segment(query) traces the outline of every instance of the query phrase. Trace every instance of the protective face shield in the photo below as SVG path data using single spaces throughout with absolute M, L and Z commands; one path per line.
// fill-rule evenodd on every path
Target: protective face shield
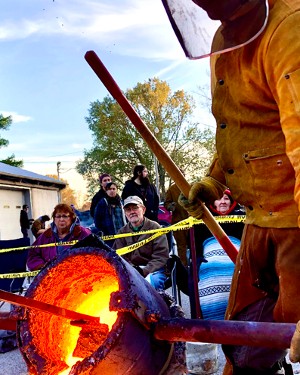
M 187 57 L 191 59 L 198 59 L 216 54 L 224 53 L 242 47 L 251 42 L 259 36 L 265 28 L 267 23 L 269 12 L 268 0 L 262 0 L 257 2 L 256 0 L 250 0 L 243 5 L 246 9 L 245 13 L 229 21 L 223 22 L 210 19 L 206 11 L 196 4 L 191 0 L 162 0 L 164 6 L 174 31 Z M 205 3 L 211 4 L 215 1 L 209 0 Z M 215 3 L 221 2 L 226 0 L 216 0 Z M 214 39 L 215 34 L 218 29 L 217 35 Z M 199 0 L 198 3 L 206 2 Z M 207 5 L 208 9 L 212 5 Z

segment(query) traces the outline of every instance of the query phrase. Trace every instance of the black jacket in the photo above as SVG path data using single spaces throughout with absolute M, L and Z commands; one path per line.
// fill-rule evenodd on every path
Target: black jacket
M 90 214 L 94 219 L 94 215 L 95 209 L 99 201 L 106 196 L 106 192 L 101 188 L 94 196 L 92 199 L 90 210 Z
M 129 196 L 136 196 L 140 197 L 143 201 L 146 208 L 145 216 L 151 220 L 158 221 L 158 216 L 159 198 L 157 193 L 156 188 L 152 183 L 146 186 L 140 185 L 136 183 L 132 180 L 127 180 L 125 184 L 122 194 L 122 199 L 125 200 Z

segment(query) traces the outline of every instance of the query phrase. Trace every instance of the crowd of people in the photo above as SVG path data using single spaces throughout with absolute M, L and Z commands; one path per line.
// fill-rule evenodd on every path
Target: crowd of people
M 143 165 L 136 165 L 133 171 L 133 177 L 125 183 L 123 191 L 119 194 L 117 185 L 108 173 L 104 173 L 99 176 L 100 189 L 94 196 L 91 203 L 90 214 L 93 218 L 94 224 L 93 232 L 100 237 L 107 236 L 112 236 L 111 240 L 106 238 L 105 243 L 114 250 L 135 244 L 140 241 L 148 239 L 151 235 L 137 232 L 160 228 L 158 221 L 158 215 L 159 197 L 155 187 L 149 180 L 147 168 Z M 50 219 L 48 215 L 43 215 L 33 222 L 31 230 L 35 238 L 34 247 L 29 250 L 27 262 L 27 266 L 30 271 L 39 270 L 62 252 L 70 249 L 74 241 L 79 241 L 90 235 L 92 231 L 88 228 L 81 226 L 79 218 L 76 214 L 77 210 L 72 205 L 62 204 L 56 205 L 51 216 L 52 220 L 49 227 L 45 228 L 45 223 Z M 154 240 L 148 242 L 123 256 L 142 276 L 146 278 L 155 289 L 164 289 L 164 283 L 168 276 L 167 264 L 169 257 L 169 245 L 166 235 L 162 234 Z M 114 239 L 113 235 L 132 232 L 134 236 Z
M 166 207 L 173 212 L 173 222 L 189 215 L 199 219 L 203 216 L 203 205 L 199 205 L 199 199 L 216 215 L 234 215 L 242 213 L 242 209 L 235 200 L 245 207 L 246 219 L 242 237 L 240 228 L 233 226 L 232 238 L 239 250 L 233 275 L 225 318 L 238 321 L 289 322 L 298 322 L 298 284 L 300 265 L 298 253 L 300 249 L 299 220 L 300 195 L 299 158 L 300 79 L 298 26 L 300 21 L 300 0 L 221 0 L 217 1 L 197 0 L 190 1 L 162 0 L 173 27 L 186 55 L 192 58 L 210 56 L 211 66 L 212 111 L 216 121 L 216 154 L 206 176 L 192 185 L 188 197 L 184 197 L 173 185 L 167 194 Z M 92 201 L 91 214 L 99 231 L 104 234 L 133 233 L 130 237 L 119 238 L 111 244 L 114 249 L 133 245 L 140 239 L 148 240 L 143 230 L 157 228 L 159 198 L 154 186 L 149 182 L 147 167 L 138 164 L 119 197 L 116 185 L 109 174 L 101 174 L 100 179 L 101 188 Z M 287 351 L 283 349 L 234 345 L 224 345 L 223 349 L 227 359 L 224 375 L 286 374 L 291 370 L 284 362 Z M 64 248 L 59 242 L 72 239 L 80 239 L 89 234 L 88 230 L 80 227 L 73 212 L 68 206 L 57 205 L 53 213 L 51 227 L 37 232 L 36 244 L 58 243 L 56 247 L 31 250 L 28 260 L 29 269 L 38 269 Z M 148 278 L 150 283 L 160 289 L 163 285 L 165 276 L 164 271 L 169 255 L 167 238 L 163 235 L 157 239 L 142 246 L 123 256 L 142 276 Z M 211 271 L 212 259 L 217 252 L 224 254 L 210 234 L 200 231 L 196 236 L 201 261 L 199 282 L 200 290 L 205 279 L 204 271 Z M 203 32 L 201 23 L 209 20 L 221 22 L 214 36 L 210 50 L 199 54 L 198 50 Z M 30 221 L 28 217 L 28 207 L 24 206 L 20 217 L 21 229 L 24 237 L 28 236 Z M 295 338 L 292 342 L 291 360 L 300 361 L 300 340 L 295 331 Z M 185 263 L 187 236 L 176 234 L 180 256 Z M 207 16 L 207 20 L 201 21 L 197 12 L 200 7 Z M 221 319 L 226 308 L 222 302 Z M 180 204 L 185 209 L 180 213 L 178 195 Z M 232 266 L 229 276 L 231 281 Z
M 182 291 L 188 295 L 188 285 L 187 272 L 189 261 L 189 230 L 174 231 L 168 235 L 163 234 L 151 241 L 147 241 L 152 234 L 144 233 L 150 230 L 161 228 L 158 219 L 159 196 L 155 186 L 149 181 L 147 168 L 143 165 L 135 165 L 133 172 L 133 177 L 125 183 L 123 190 L 119 194 L 119 188 L 110 174 L 106 173 L 99 175 L 100 190 L 93 196 L 90 213 L 93 218 L 95 224 L 88 228 L 80 225 L 79 212 L 74 206 L 60 203 L 56 205 L 51 215 L 52 222 L 46 229 L 46 224 L 51 218 L 47 215 L 43 215 L 33 222 L 31 229 L 35 239 L 33 248 L 29 250 L 27 266 L 30 271 L 38 270 L 61 253 L 71 248 L 73 241 L 78 241 L 90 235 L 92 232 L 105 239 L 105 243 L 112 249 L 116 250 L 143 242 L 141 246 L 122 256 L 129 263 L 156 289 L 164 289 L 169 283 L 170 268 L 174 260 L 170 255 L 170 235 L 174 237 L 178 255 L 176 262 L 181 264 L 178 283 Z M 211 235 L 206 227 L 196 232 L 198 259 L 206 259 L 199 271 L 199 280 L 200 299 L 207 290 L 202 271 L 215 265 L 206 253 L 204 243 Z M 176 185 L 172 184 L 167 191 L 164 205 L 172 214 L 171 225 L 187 218 L 189 214 L 178 202 L 180 191 Z M 233 201 L 229 192 L 225 190 L 223 198 L 215 202 L 215 207 L 210 207 L 215 216 L 234 212 L 237 214 L 239 206 Z M 228 280 L 226 280 L 226 287 L 228 292 L 233 264 L 223 250 L 222 254 L 224 263 L 228 263 Z M 114 235 L 133 233 L 134 235 L 114 238 Z M 215 259 L 217 264 L 220 260 L 220 254 Z M 225 299 L 223 295 L 222 309 L 225 304 Z M 202 307 L 208 311 L 204 303 Z M 230 202 L 230 209 L 226 206 Z M 240 234 L 235 237 L 240 238 Z

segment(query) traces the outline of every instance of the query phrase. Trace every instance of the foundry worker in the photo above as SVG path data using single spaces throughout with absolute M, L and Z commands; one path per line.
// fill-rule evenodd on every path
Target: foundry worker
M 186 0 L 182 3 L 197 4 L 204 9 L 212 20 L 221 20 L 221 26 L 216 33 L 211 48 L 211 75 L 212 109 L 216 122 L 216 143 L 217 153 L 206 176 L 192 186 L 187 200 L 182 199 L 183 206 L 194 217 L 201 218 L 201 208 L 196 202 L 196 197 L 209 204 L 222 195 L 225 187 L 230 188 L 233 199 L 246 207 L 246 224 L 233 278 L 227 311 L 227 319 L 254 321 L 297 322 L 300 318 L 300 277 L 300 231 L 299 227 L 300 181 L 300 42 L 299 34 L 300 14 L 300 0 L 198 0 L 190 1 Z M 224 351 L 228 360 L 224 374 L 273 374 L 284 373 L 280 365 L 286 353 L 278 349 L 244 346 L 225 346 Z M 300 357 L 300 351 L 297 356 L 290 359 L 298 361 Z M 185 24 L 194 22 L 185 17 Z M 170 11 L 169 18 L 175 13 Z
M 166 274 L 166 266 L 169 255 L 169 249 L 166 235 L 162 235 L 130 252 L 124 255 L 123 258 L 133 266 L 134 266 L 141 275 L 147 279 L 155 289 L 164 289 L 164 283 L 167 277 Z M 149 219 L 144 216 L 146 209 L 141 198 L 137 196 L 129 196 L 124 201 L 124 210 L 128 223 L 119 230 L 117 234 L 128 233 L 133 233 L 155 229 L 162 227 L 158 223 Z M 134 235 L 130 237 L 125 237 L 117 238 L 113 246 L 114 249 L 118 249 L 135 244 L 152 236 L 153 234 L 148 234 Z
M 27 261 L 27 266 L 30 271 L 36 270 L 41 268 L 49 261 L 53 259 L 62 252 L 70 248 L 72 245 L 64 245 L 59 243 L 76 240 L 81 240 L 91 234 L 90 230 L 79 225 L 76 219 L 77 217 L 72 208 L 72 207 L 66 204 L 60 204 L 56 205 L 52 214 L 53 221 L 48 229 L 41 234 L 33 244 L 33 246 L 36 246 L 48 244 L 54 244 L 54 246 L 44 247 L 38 247 L 29 249 Z

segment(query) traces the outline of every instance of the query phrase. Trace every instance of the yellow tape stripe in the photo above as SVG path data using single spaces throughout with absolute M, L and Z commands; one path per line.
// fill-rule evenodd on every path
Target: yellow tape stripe
M 78 242 L 77 240 L 73 240 L 73 241 L 62 242 L 58 243 L 53 243 L 45 244 L 34 246 L 19 247 L 15 248 L 0 249 L 0 253 L 4 253 L 12 251 L 17 251 L 30 249 L 39 248 L 49 247 L 60 246 L 65 246 L 69 245 L 71 246 L 77 243 Z
M 169 231 L 173 231 L 189 229 L 191 226 L 199 224 L 204 224 L 203 220 L 198 220 L 192 217 L 190 217 L 173 225 L 167 227 L 156 229 L 131 233 L 126 233 L 109 236 L 103 236 L 102 239 L 107 240 L 138 235 L 145 234 L 150 234 L 154 233 L 153 235 L 146 239 L 138 242 L 132 245 L 119 249 L 116 251 L 119 256 L 121 256 L 133 251 L 138 248 L 148 243 L 161 235 L 168 233 Z M 5 249 L 1 249 L 0 253 L 3 253 L 11 251 L 31 249 L 34 248 L 40 248 L 52 246 L 61 246 L 74 245 L 79 241 L 75 240 L 71 241 L 59 243 L 53 243 L 36 246 L 31 246 L 15 248 Z M 8 279 L 28 277 L 33 277 L 37 275 L 39 271 L 34 271 L 32 272 L 12 273 L 4 274 L 0 274 L 0 279 L 8 278 Z M 242 216 L 223 216 L 215 217 L 216 221 L 222 223 L 241 222 L 245 222 L 245 216 L 241 215 Z
M 138 235 L 155 233 L 160 232 L 165 233 L 170 231 L 185 230 L 190 228 L 191 226 L 199 224 L 204 224 L 203 220 L 198 220 L 192 217 L 188 218 L 168 227 L 164 227 L 162 228 L 145 231 L 136 232 L 132 233 L 126 233 L 106 236 L 100 237 L 105 241 L 120 238 Z M 52 243 L 35 246 L 20 247 L 16 248 L 0 249 L 0 253 L 4 253 L 12 251 L 19 251 L 28 249 L 48 247 L 55 246 L 71 246 L 77 243 L 77 239 L 72 241 L 57 243 Z M 215 217 L 216 221 L 222 223 L 231 223 L 244 222 L 246 217 L 242 215 L 240 216 L 223 216 Z
M 168 232 L 162 233 L 161 231 L 157 233 L 156 233 L 152 236 L 148 238 L 131 245 L 128 246 L 117 250 L 116 251 L 119 256 L 121 256 L 133 251 L 160 236 Z
M 40 271 L 31 271 L 33 272 L 28 272 L 14 273 L 0 274 L 0 279 L 12 279 L 17 278 L 32 277 L 36 276 L 39 272 Z

